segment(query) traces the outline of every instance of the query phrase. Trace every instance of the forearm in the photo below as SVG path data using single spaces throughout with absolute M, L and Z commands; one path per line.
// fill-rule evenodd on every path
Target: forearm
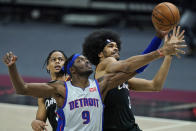
M 47 117 L 46 113 L 47 115 L 47 112 L 44 98 L 38 98 L 38 109 L 36 115 L 36 120 L 40 120 L 46 122 Z
M 155 76 L 153 80 L 153 86 L 155 90 L 160 91 L 162 88 L 168 74 L 169 70 L 171 64 L 172 56 L 165 56 L 164 60 L 159 70 Z
M 150 44 L 148 46 L 142 53 L 142 54 L 146 54 L 156 50 L 160 47 L 162 40 L 163 39 L 158 36 L 155 36 L 152 40 Z M 137 73 L 139 73 L 143 72 L 148 65 L 146 65 L 136 70 Z
M 125 65 L 124 63 L 123 67 L 128 67 L 126 68 L 125 68 L 125 72 L 134 72 L 138 69 L 147 64 L 148 64 L 153 61 L 161 57 L 159 53 L 157 51 L 153 51 L 153 52 L 143 55 L 134 56 L 126 60 L 125 61 Z
M 154 60 L 158 59 L 159 57 L 160 59 L 160 55 L 157 51 L 153 51 L 153 52 L 143 55 L 139 55 L 131 57 L 125 60 L 113 62 L 109 62 L 112 63 L 108 65 L 106 69 L 106 73 L 117 73 L 121 72 L 128 73 L 133 73 L 138 69 Z
M 11 65 L 13 66 L 8 67 L 10 78 L 13 86 L 16 90 L 16 93 L 21 94 L 22 93 L 23 94 L 25 90 L 25 83 L 21 77 L 18 73 L 17 69 L 15 64 Z
M 11 81 L 13 86 L 16 90 L 16 92 L 17 94 L 26 95 L 37 97 L 48 97 L 52 95 L 52 94 L 56 92 L 56 87 L 50 86 L 46 83 L 25 83 L 21 77 L 18 73 L 17 68 L 16 70 L 16 66 L 14 63 L 12 66 L 8 67 L 9 72 Z

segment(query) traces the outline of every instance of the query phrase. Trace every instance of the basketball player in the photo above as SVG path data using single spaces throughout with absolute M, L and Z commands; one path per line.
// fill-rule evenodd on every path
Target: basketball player
M 64 81 L 54 81 L 47 83 L 26 83 L 22 80 L 17 71 L 15 63 L 17 58 L 10 51 L 4 58 L 4 62 L 7 64 L 12 82 L 17 94 L 28 95 L 38 97 L 54 97 L 56 100 L 58 108 L 59 121 L 58 122 L 57 130 L 61 131 L 66 130 L 78 130 L 87 131 L 85 130 L 102 131 L 102 117 L 103 107 L 101 98 L 99 92 L 99 87 L 96 80 L 92 80 L 88 79 L 89 75 L 93 72 L 91 65 L 86 58 L 78 54 L 74 55 L 68 59 L 65 65 L 68 68 L 64 68 L 70 75 L 72 81 L 62 82 Z M 64 126 L 61 124 L 65 124 Z M 44 127 L 41 128 L 44 129 Z
M 50 98 L 38 98 L 38 108 L 36 116 L 36 120 L 33 120 L 31 124 L 33 130 L 38 131 L 42 129 L 43 126 L 45 129 L 47 117 L 53 130 L 54 131 L 56 131 L 58 118 L 57 119 L 56 108 L 56 101 L 54 98 L 48 97 Z M 60 80 L 65 81 L 67 78 L 67 76 L 63 75 L 65 74 L 60 72 L 62 67 L 64 66 L 66 59 L 67 61 L 67 57 L 62 50 L 54 50 L 50 52 L 45 62 L 44 67 L 46 64 L 47 72 L 50 74 L 51 78 L 52 81 L 56 80 Z
M 55 81 L 47 83 L 25 83 L 18 73 L 15 62 L 16 62 L 17 58 L 12 52 L 7 53 L 3 58 L 4 62 L 8 67 L 10 78 L 15 89 L 17 94 L 26 95 L 37 97 L 54 97 L 57 103 L 58 111 L 59 116 L 57 129 L 58 131 L 69 130 L 85 130 L 102 131 L 102 118 L 103 108 L 102 101 L 109 90 L 116 87 L 124 82 L 128 80 L 133 76 L 133 72 L 138 69 L 152 61 L 160 58 L 163 56 L 185 53 L 179 49 L 187 46 L 183 45 L 179 45 L 180 40 L 177 41 L 167 40 L 164 42 L 167 43 L 160 50 L 151 52 L 147 54 L 135 56 L 125 61 L 121 61 L 120 66 L 118 62 L 114 62 L 115 66 L 111 66 L 103 76 L 102 74 L 102 78 L 99 78 L 99 86 L 96 80 L 90 80 L 89 77 L 92 72 L 93 72 L 92 67 L 87 58 L 81 55 L 77 54 L 70 57 L 66 62 L 64 69 L 71 76 L 71 81 L 64 82 L 60 81 Z M 114 56 L 119 55 L 115 53 Z
M 121 43 L 119 37 L 116 33 L 106 30 L 99 30 L 90 34 L 86 39 L 83 45 L 83 53 L 90 61 L 90 62 L 96 66 L 95 77 L 96 79 L 100 79 L 105 75 L 112 72 L 117 72 L 121 71 L 130 76 L 131 79 L 127 79 L 127 81 L 125 81 L 124 77 L 119 78 L 119 81 L 124 78 L 124 83 L 111 90 L 106 94 L 104 102 L 104 131 L 140 131 L 139 126 L 135 123 L 135 119 L 131 109 L 131 105 L 130 101 L 129 90 L 142 91 L 159 91 L 161 90 L 167 75 L 171 62 L 172 56 L 168 55 L 165 58 L 163 63 L 153 80 L 148 80 L 136 78 L 131 78 L 136 74 L 141 72 L 144 70 L 145 66 L 141 68 L 136 70 L 133 66 L 130 65 L 131 71 L 127 72 L 123 70 L 127 68 L 124 63 L 129 62 L 136 65 L 137 57 L 131 57 L 125 60 L 119 61 L 119 52 Z M 183 38 L 184 31 L 180 32 L 180 27 L 178 27 L 177 32 L 175 28 L 172 35 L 169 39 L 166 37 L 163 47 L 169 45 L 174 42 L 175 43 L 182 42 L 184 37 Z M 158 45 L 160 41 L 152 43 L 148 46 L 147 50 L 151 52 L 153 50 L 151 44 Z M 180 53 L 184 54 L 184 52 L 179 50 L 176 54 Z

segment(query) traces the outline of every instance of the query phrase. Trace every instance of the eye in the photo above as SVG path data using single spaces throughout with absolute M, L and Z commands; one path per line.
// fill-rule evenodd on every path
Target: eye
M 53 58 L 52 57 L 51 62 L 55 62 L 56 60 L 56 58 Z
M 62 58 L 58 58 L 59 61 L 64 61 L 64 59 Z
M 81 62 L 81 59 L 79 59 L 78 58 L 77 63 Z

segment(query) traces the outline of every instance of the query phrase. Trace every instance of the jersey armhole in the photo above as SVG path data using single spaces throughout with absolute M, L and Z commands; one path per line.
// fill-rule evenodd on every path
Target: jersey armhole
M 67 84 L 64 80 L 65 92 L 65 97 L 63 106 L 61 108 L 63 109 L 65 106 L 67 102 L 67 98 L 68 92 Z
M 100 87 L 98 81 L 95 79 L 96 86 L 101 100 L 102 104 L 103 104 L 102 97 L 100 91 Z

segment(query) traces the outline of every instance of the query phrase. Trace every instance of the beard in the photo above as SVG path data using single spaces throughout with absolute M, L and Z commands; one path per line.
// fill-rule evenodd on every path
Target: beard
M 93 72 L 93 70 L 87 70 L 89 71 L 82 72 L 78 72 L 79 75 L 89 77 Z
M 93 72 L 93 70 L 91 69 L 83 71 L 79 69 L 76 71 L 78 75 L 86 77 L 89 77 Z
M 117 61 L 120 60 L 120 56 L 119 52 L 110 52 L 112 53 L 103 52 L 103 54 L 105 58 L 110 57 L 112 57 L 116 59 Z M 116 55 L 116 53 L 117 53 L 117 54 Z

